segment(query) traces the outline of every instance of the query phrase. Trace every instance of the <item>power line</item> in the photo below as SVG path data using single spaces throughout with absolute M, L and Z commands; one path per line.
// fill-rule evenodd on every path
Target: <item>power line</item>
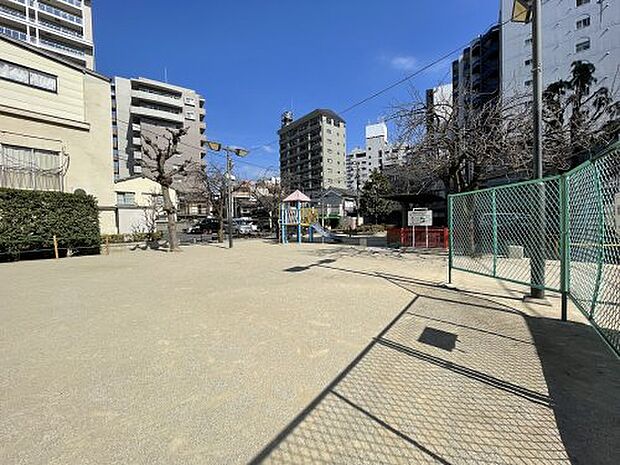
M 357 101 L 337 113 L 340 115 L 347 113 L 407 82 L 455 54 L 460 52 L 471 44 L 473 40 L 470 40 L 457 47 L 413 72 Z M 267 146 L 271 146 L 279 142 L 279 138 L 271 141 L 253 146 L 249 148 L 250 152 Z M 275 169 L 272 167 L 268 167 L 239 159 L 238 162 L 251 166 L 263 169 L 270 171 Z M 508 20 L 490 25 L 487 30 L 495 26 L 501 27 L 506 24 L 512 21 L 510 17 Z M 178 144 L 198 150 L 201 152 L 205 149 L 202 147 L 195 147 L 189 144 L 182 142 Z M 213 154 L 224 157 L 222 153 L 210 151 Z M 129 125 L 131 123 L 121 120 L 117 120 Z M 153 130 L 151 133 L 156 134 Z
M 242 159 L 238 159 L 237 162 L 241 163 L 258 168 L 264 169 L 268 171 L 273 170 L 273 166 L 268 167 L 250 162 Z M 192 149 L 197 150 L 202 153 L 207 147 L 200 147 L 189 144 L 179 140 L 179 145 L 181 145 Z M 161 134 L 147 128 L 141 128 L 140 132 L 148 132 L 156 136 L 160 136 Z M 132 123 L 117 118 L 116 121 L 118 123 L 122 123 L 128 127 Z M 225 155 L 218 152 L 210 151 L 210 153 L 225 158 Z M 128 159 L 127 157 L 123 157 L 124 160 Z
M 341 115 L 350 111 L 380 96 L 401 85 L 440 63 L 455 54 L 460 52 L 471 44 L 473 40 L 469 40 L 456 48 L 420 68 L 406 76 L 361 99 L 342 110 L 336 113 Z M 486 29 L 488 30 L 496 26 L 500 28 L 506 24 L 513 21 L 511 17 L 505 21 L 491 24 Z M 253 149 L 257 149 L 266 146 L 270 146 L 280 141 L 276 139 L 269 142 L 254 146 Z
M 443 61 L 458 52 L 462 51 L 471 41 L 470 41 L 465 44 L 456 48 L 424 66 L 387 86 L 354 103 L 342 110 L 335 113 L 341 115 L 350 111 L 376 98 L 408 81 Z M 267 143 L 258 145 L 254 148 L 258 148 L 266 146 L 270 146 L 280 141 L 277 139 Z

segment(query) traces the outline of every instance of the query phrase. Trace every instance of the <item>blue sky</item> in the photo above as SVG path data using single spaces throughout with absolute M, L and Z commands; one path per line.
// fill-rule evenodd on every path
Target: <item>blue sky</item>
M 207 137 L 232 145 L 256 147 L 247 159 L 250 164 L 238 164 L 241 175 L 256 177 L 264 171 L 258 166 L 278 168 L 278 144 L 266 145 L 275 141 L 281 113 L 290 107 L 298 117 L 320 106 L 340 111 L 472 39 L 498 20 L 499 0 L 227 0 L 95 0 L 93 6 L 97 70 L 107 75 L 140 76 L 163 80 L 166 67 L 169 82 L 198 90 L 207 100 Z M 343 115 L 347 123 L 348 150 L 364 142 L 364 125 L 385 115 L 393 103 L 407 99 L 409 85 L 403 85 Z M 410 85 L 421 91 L 450 79 L 449 59 L 411 80 Z

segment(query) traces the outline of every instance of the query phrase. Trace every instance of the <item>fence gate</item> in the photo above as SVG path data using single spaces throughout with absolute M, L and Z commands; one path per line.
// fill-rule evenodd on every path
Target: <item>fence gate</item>
M 450 238 L 449 259 L 449 281 L 453 269 L 496 278 L 537 288 L 560 292 L 563 298 L 562 315 L 566 319 L 567 299 L 571 299 L 615 352 L 620 356 L 620 204 L 620 143 L 616 143 L 591 160 L 563 175 L 523 182 L 465 193 L 450 195 L 448 201 Z

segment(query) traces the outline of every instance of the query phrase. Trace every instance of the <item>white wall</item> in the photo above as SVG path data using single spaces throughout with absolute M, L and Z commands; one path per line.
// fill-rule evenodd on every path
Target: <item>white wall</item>
M 543 4 L 543 86 L 561 79 L 567 79 L 570 74 L 571 64 L 577 60 L 587 61 L 595 65 L 596 69 L 595 75 L 598 79 L 598 85 L 612 87 L 612 81 L 616 78 L 616 87 L 620 86 L 620 0 L 592 0 L 587 4 L 577 7 L 576 0 L 549 0 Z M 531 92 L 531 87 L 526 86 L 525 82 L 531 79 L 531 66 L 525 66 L 525 60 L 531 58 L 531 45 L 527 45 L 525 41 L 531 36 L 531 24 L 509 22 L 502 26 L 502 93 L 508 96 L 516 93 Z M 507 21 L 511 18 L 513 0 L 501 0 L 501 22 Z M 575 45 L 586 37 L 590 39 L 591 49 L 583 52 L 576 52 Z M 575 22 L 588 15 L 590 16 L 590 26 L 583 29 L 577 30 Z

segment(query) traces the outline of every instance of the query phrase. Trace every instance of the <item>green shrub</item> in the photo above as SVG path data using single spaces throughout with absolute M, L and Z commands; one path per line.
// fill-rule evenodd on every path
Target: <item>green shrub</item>
M 163 235 L 161 231 L 156 231 L 152 233 L 144 232 L 138 232 L 127 234 L 105 234 L 101 236 L 103 243 L 107 242 L 111 244 L 121 243 L 138 242 L 153 241 L 157 241 L 162 239 Z
M 356 230 L 357 235 L 358 234 L 373 234 L 383 232 L 386 230 L 385 225 L 381 224 L 364 224 L 359 226 Z
M 53 249 L 53 236 L 56 235 L 60 249 L 78 251 L 97 251 L 100 243 L 99 214 L 95 198 L 89 195 L 54 192 L 20 190 L 0 188 L 0 254 L 17 256 L 21 252 Z

